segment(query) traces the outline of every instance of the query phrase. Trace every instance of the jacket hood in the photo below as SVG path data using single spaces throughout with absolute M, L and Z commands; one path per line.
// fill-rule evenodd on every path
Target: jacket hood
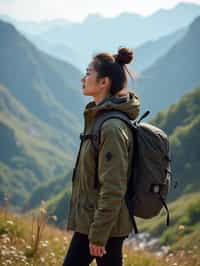
M 107 110 L 111 110 L 112 109 L 121 111 L 127 114 L 130 119 L 132 120 L 136 119 L 139 114 L 140 106 L 139 98 L 132 92 L 128 90 L 128 94 L 124 96 L 112 96 L 110 95 L 104 99 L 98 104 L 96 105 L 95 101 L 89 102 L 86 106 L 84 111 L 84 115 L 85 117 L 93 120 L 93 119 L 99 111 Z

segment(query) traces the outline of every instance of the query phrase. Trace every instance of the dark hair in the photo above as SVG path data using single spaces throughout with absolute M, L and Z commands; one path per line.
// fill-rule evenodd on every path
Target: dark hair
M 128 64 L 132 61 L 133 57 L 133 51 L 127 48 L 123 47 L 124 48 L 119 48 L 118 53 L 113 55 L 108 53 L 100 53 L 94 56 L 93 59 L 93 65 L 98 74 L 97 79 L 104 77 L 109 77 L 111 81 L 111 85 L 110 92 L 113 95 L 117 93 L 119 91 L 124 88 L 124 86 L 127 81 L 127 76 L 126 72 L 130 75 L 132 76 L 128 69 L 127 70 L 126 64 Z

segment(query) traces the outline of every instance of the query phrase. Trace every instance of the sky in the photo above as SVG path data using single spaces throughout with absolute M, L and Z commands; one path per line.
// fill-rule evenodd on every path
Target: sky
M 74 21 L 80 22 L 84 20 L 88 15 L 92 13 L 97 13 L 105 17 L 113 17 L 123 12 L 127 12 L 136 13 L 143 15 L 149 15 L 159 9 L 163 8 L 168 9 L 173 7 L 177 4 L 181 2 L 188 2 L 193 3 L 200 4 L 200 0 L 71 0 L 14 0 L 0 0 L 0 14 L 8 15 L 14 18 L 22 20 L 33 20 L 37 21 L 44 20 L 60 19 L 64 18 L 70 21 Z

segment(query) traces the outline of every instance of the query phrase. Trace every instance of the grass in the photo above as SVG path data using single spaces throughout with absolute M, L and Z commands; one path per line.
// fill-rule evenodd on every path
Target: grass
M 151 234 L 157 237 L 160 237 L 161 243 L 166 245 L 170 245 L 173 251 L 185 249 L 186 250 L 193 250 L 193 246 L 200 255 L 200 193 L 196 193 L 186 194 L 177 200 L 169 204 L 169 208 L 171 216 L 171 222 L 169 227 L 166 227 L 166 220 L 165 211 L 163 210 L 159 216 L 149 220 L 138 220 L 140 231 L 146 231 L 151 232 Z
M 56 219 L 56 217 L 50 217 L 46 211 L 45 202 L 42 202 L 37 214 L 22 215 L 10 212 L 6 206 L 0 209 L 0 265 L 13 265 L 17 266 L 26 265 L 38 266 L 43 265 L 49 266 L 54 265 L 62 265 L 63 260 L 68 248 L 73 233 L 61 230 L 47 223 L 49 219 Z M 199 266 L 200 264 L 199 258 L 194 247 L 194 250 L 182 250 L 175 252 L 171 252 L 163 257 L 158 257 L 148 252 L 142 251 L 138 251 L 131 249 L 129 245 L 124 243 L 123 248 L 123 266 L 166 266 L 171 265 L 175 266 L 177 265 L 181 266 L 185 265 L 190 266 Z M 92 266 L 96 265 L 95 260 L 91 264 Z

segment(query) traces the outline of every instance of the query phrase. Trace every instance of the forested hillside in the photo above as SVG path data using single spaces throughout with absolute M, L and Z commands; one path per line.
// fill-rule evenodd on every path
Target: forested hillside
M 78 138 L 81 126 L 81 114 L 84 103 L 80 91 L 80 71 L 70 64 L 57 60 L 40 51 L 32 44 L 10 24 L 0 21 L 0 132 L 0 145 L 1 149 L 0 158 L 0 206 L 3 200 L 5 192 L 8 194 L 10 202 L 13 208 L 19 209 L 26 205 L 25 202 L 29 197 L 31 192 L 40 184 L 54 178 L 55 180 L 61 176 L 66 176 L 71 169 L 74 158 L 77 148 Z
M 156 125 L 162 128 L 168 133 L 170 137 L 170 141 L 172 149 L 171 152 L 172 160 L 173 180 L 178 180 L 178 184 L 177 188 L 172 190 L 171 195 L 171 199 L 176 198 L 188 192 L 199 191 L 200 187 L 200 181 L 199 177 L 200 167 L 200 141 L 199 137 L 200 123 L 200 86 L 194 90 L 183 97 L 181 99 L 178 103 L 171 106 L 167 109 L 157 114 L 155 118 L 151 122 Z

